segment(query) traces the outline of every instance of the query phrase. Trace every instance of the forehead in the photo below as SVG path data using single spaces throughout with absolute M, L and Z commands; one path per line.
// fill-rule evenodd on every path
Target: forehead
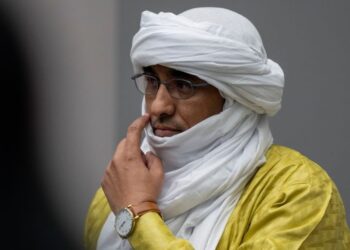
M 151 66 L 143 67 L 144 72 L 150 74 L 154 75 L 160 78 L 165 77 L 181 78 L 185 79 L 194 80 L 199 80 L 199 78 L 197 76 L 177 70 L 172 68 L 166 67 L 162 65 L 153 65 Z

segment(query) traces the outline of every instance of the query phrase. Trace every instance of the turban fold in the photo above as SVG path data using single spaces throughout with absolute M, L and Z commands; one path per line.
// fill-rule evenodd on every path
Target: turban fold
M 278 64 L 267 58 L 265 50 L 259 34 L 251 22 L 244 17 L 230 10 L 218 8 L 196 8 L 177 15 L 161 12 L 157 14 L 147 11 L 142 12 L 140 30 L 134 35 L 131 51 L 131 60 L 136 74 L 142 72 L 142 67 L 159 64 L 171 68 L 195 75 L 219 89 L 224 98 L 234 100 L 260 114 L 274 115 L 280 109 L 284 83 L 284 73 Z

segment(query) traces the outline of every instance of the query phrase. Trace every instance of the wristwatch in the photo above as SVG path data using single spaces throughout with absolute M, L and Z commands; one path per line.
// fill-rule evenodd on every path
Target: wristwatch
M 117 215 L 116 213 L 115 221 L 114 225 L 115 229 L 121 238 L 125 239 L 129 237 L 133 231 L 135 227 L 137 219 L 142 215 L 148 212 L 154 211 L 155 212 L 159 213 L 161 217 L 161 215 L 160 211 L 156 203 L 152 202 L 144 202 L 142 203 L 137 205 L 133 205 L 131 204 L 124 208 L 118 211 Z

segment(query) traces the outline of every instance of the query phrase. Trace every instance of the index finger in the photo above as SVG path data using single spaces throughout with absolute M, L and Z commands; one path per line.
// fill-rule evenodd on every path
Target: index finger
M 149 114 L 144 114 L 129 125 L 126 138 L 126 146 L 128 151 L 131 151 L 131 153 L 139 152 L 140 150 L 140 142 L 143 129 L 145 128 L 149 121 Z

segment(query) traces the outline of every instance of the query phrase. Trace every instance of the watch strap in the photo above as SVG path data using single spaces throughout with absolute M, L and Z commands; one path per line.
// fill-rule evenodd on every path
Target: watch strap
M 127 206 L 133 213 L 135 219 L 139 218 L 139 217 L 148 212 L 156 212 L 162 217 L 160 209 L 159 209 L 157 204 L 155 202 L 147 201 L 145 202 L 143 202 L 136 205 L 131 204 Z

